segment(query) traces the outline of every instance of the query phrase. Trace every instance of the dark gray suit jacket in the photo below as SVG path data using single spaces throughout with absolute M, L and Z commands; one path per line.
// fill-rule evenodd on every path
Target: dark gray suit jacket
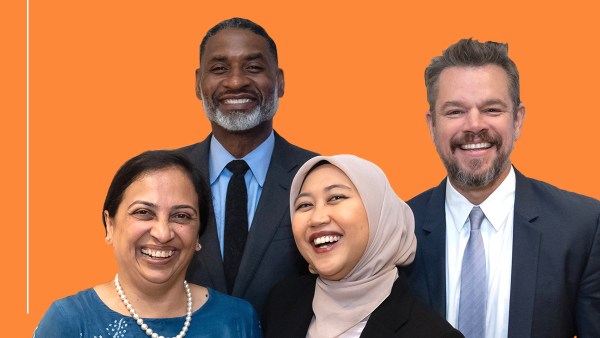
M 260 200 L 251 225 L 232 295 L 249 300 L 260 314 L 265 300 L 272 286 L 285 277 L 299 275 L 308 273 L 307 264 L 298 252 L 292 235 L 289 208 L 289 190 L 293 177 L 301 165 L 317 154 L 292 145 L 275 133 L 275 145 Z M 227 294 L 223 263 L 217 234 L 212 202 L 208 224 L 200 240 L 203 249 L 196 253 L 188 270 L 187 279 L 194 283 L 212 288 Z M 204 141 L 181 149 L 188 156 L 208 185 L 208 158 L 211 136 L 210 134 Z
M 528 337 L 600 337 L 600 202 L 591 198 L 562 190 L 543 182 L 527 178 L 515 169 L 516 179 L 511 287 L 508 337 Z M 445 256 L 446 234 L 445 205 L 446 179 L 440 185 L 417 196 L 408 202 L 415 215 L 418 244 L 415 261 L 408 270 L 413 288 L 420 299 L 429 304 L 440 314 L 446 315 L 445 272 Z
M 443 337 L 450 338 L 465 337 L 430 308 L 417 300 L 411 292 L 405 275 L 401 272 L 394 284 L 390 295 L 371 314 L 360 336 L 362 338 L 393 338 L 408 337 L 439 338 Z M 307 275 L 282 282 L 273 289 L 267 301 L 262 321 L 265 338 L 305 338 L 313 315 L 312 304 L 316 282 L 316 275 Z

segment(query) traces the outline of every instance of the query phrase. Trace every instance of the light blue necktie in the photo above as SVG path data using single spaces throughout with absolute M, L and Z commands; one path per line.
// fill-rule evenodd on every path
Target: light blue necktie
M 480 229 L 483 218 L 485 217 L 480 207 L 475 206 L 469 215 L 470 225 L 471 227 L 469 240 L 465 249 L 462 263 L 460 296 L 458 325 L 458 329 L 464 334 L 466 338 L 485 338 L 487 291 L 487 279 L 485 250 Z

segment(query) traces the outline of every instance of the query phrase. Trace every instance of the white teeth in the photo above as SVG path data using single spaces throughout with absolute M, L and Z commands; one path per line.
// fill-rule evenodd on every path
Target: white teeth
M 483 149 L 491 147 L 491 144 L 489 143 L 478 143 L 476 144 L 469 144 L 463 145 L 462 144 L 461 149 L 468 150 L 479 149 Z
M 335 235 L 333 236 L 324 236 L 317 238 L 313 241 L 316 246 L 327 243 L 334 243 L 340 240 L 341 238 L 341 236 Z
M 165 258 L 169 257 L 173 255 L 173 250 L 164 251 L 162 250 L 156 250 L 146 249 L 142 249 L 141 251 L 142 253 L 152 257 L 155 258 Z
M 241 99 L 226 99 L 225 98 L 224 103 L 229 104 L 240 104 L 247 103 L 251 101 L 249 98 L 243 98 Z

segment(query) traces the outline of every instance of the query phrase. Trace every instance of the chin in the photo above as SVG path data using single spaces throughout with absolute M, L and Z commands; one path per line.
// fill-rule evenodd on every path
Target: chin
M 322 269 L 316 268 L 317 271 L 320 277 L 320 278 L 333 281 L 338 281 L 345 277 L 340 271 L 333 271 L 325 269 Z

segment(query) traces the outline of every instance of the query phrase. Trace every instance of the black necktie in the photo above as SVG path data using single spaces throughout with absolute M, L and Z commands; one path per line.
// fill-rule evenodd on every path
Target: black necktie
M 226 199 L 225 217 L 224 238 L 224 268 L 228 292 L 231 294 L 243 253 L 248 231 L 248 224 L 247 205 L 248 201 L 247 192 L 244 176 L 249 167 L 244 160 L 233 160 L 227 164 L 226 168 L 233 173 L 228 185 Z

